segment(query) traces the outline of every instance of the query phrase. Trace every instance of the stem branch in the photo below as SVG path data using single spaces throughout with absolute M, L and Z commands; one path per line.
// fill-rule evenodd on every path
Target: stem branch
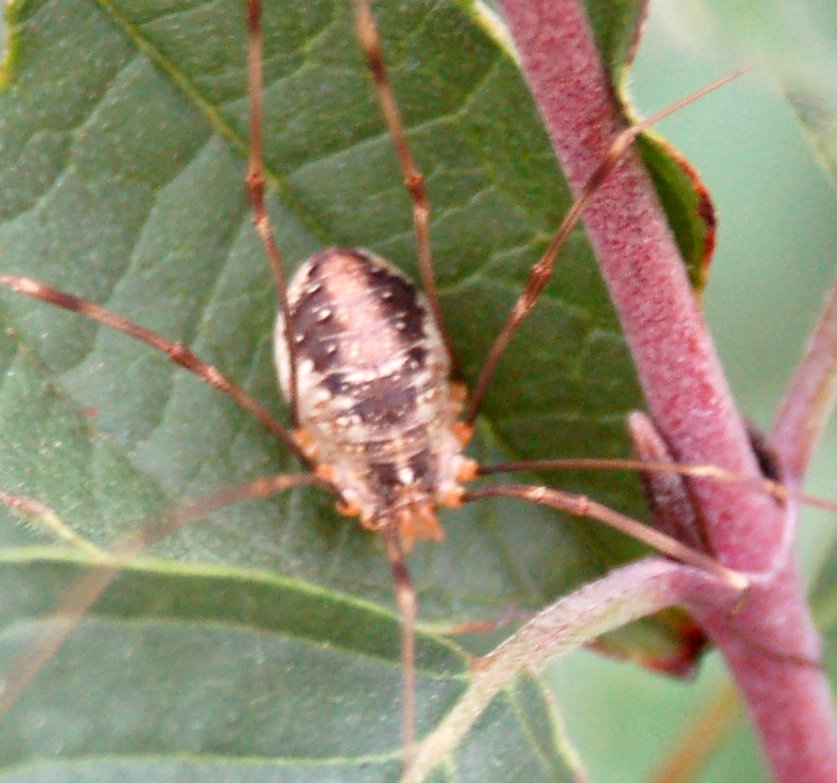
M 637 155 L 629 154 L 603 185 L 584 213 L 587 231 L 618 314 L 654 421 L 679 461 L 709 463 L 751 479 L 761 478 L 750 444 L 654 188 Z M 747 488 L 694 480 L 691 484 L 695 506 L 703 522 L 710 551 L 728 567 L 760 574 L 759 582 L 736 614 L 710 600 L 694 608 L 698 619 L 722 651 L 744 697 L 777 780 L 786 783 L 829 783 L 837 779 L 837 737 L 826 678 L 817 666 L 819 647 L 790 545 L 795 510 Z M 583 8 L 577 0 L 500 0 L 523 69 L 571 187 L 578 193 L 624 125 Z M 823 395 L 792 391 L 800 409 L 793 416 L 785 409 L 779 421 L 806 421 L 801 410 Z M 797 471 L 805 468 L 808 446 L 795 456 Z

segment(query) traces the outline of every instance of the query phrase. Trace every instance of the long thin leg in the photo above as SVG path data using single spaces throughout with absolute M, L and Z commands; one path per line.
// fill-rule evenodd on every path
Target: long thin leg
M 81 551 L 94 556 L 105 556 L 105 551 L 78 534 L 61 519 L 53 510 L 43 503 L 37 500 L 13 494 L 0 490 L 0 503 L 14 510 L 25 517 L 28 525 L 38 531 L 51 533 Z
M 751 584 L 750 578 L 742 572 L 729 568 L 710 556 L 694 549 L 671 537 L 584 496 L 560 491 L 541 486 L 521 485 L 500 485 L 480 488 L 465 493 L 463 500 L 467 502 L 478 498 L 493 497 L 506 497 L 529 501 L 567 512 L 574 515 L 598 520 L 645 543 L 664 554 L 676 560 L 711 573 L 744 595 Z M 742 634 L 742 639 L 757 649 L 794 662 L 801 666 L 821 667 L 821 661 L 815 658 L 802 657 L 774 650 L 752 641 Z M 739 604 L 731 612 L 735 613 Z
M 124 333 L 166 355 L 171 361 L 195 374 L 206 383 L 230 396 L 241 408 L 252 414 L 280 439 L 306 467 L 310 467 L 310 461 L 286 429 L 265 408 L 225 375 L 216 367 L 202 360 L 180 342 L 171 341 L 151 330 L 141 326 L 120 315 L 88 301 L 24 276 L 4 275 L 0 277 L 0 285 L 25 295 L 79 314 L 113 329 Z
M 402 632 L 401 650 L 402 666 L 402 735 L 403 755 L 405 772 L 411 767 L 414 753 L 415 729 L 415 629 L 417 600 L 411 581 L 395 520 L 391 520 L 381 528 L 385 540 L 393 577 L 396 602 L 401 620 Z
M 745 588 L 748 584 L 747 578 L 739 572 L 725 566 L 705 553 L 692 549 L 681 542 L 587 497 L 540 486 L 510 484 L 476 488 L 465 492 L 464 502 L 487 497 L 509 497 L 532 502 L 568 512 L 574 515 L 598 520 L 630 536 L 679 561 L 714 574 L 736 588 Z
M 41 669 L 50 661 L 82 618 L 120 573 L 128 561 L 141 553 L 157 540 L 229 504 L 250 498 L 262 498 L 299 486 L 314 486 L 337 492 L 331 483 L 315 475 L 305 474 L 279 474 L 262 478 L 202 496 L 149 525 L 142 527 L 138 533 L 117 543 L 98 555 L 102 560 L 73 586 L 70 592 L 54 613 L 54 623 L 40 633 L 22 659 L 12 666 L 13 675 L 7 678 L 0 697 L 0 718 L 6 715 L 15 704 Z
M 352 0 L 356 33 L 374 82 L 378 99 L 387 128 L 391 137 L 406 189 L 411 199 L 419 268 L 423 286 L 436 324 L 442 336 L 452 363 L 454 377 L 458 376 L 458 364 L 451 340 L 445 327 L 436 284 L 429 235 L 429 220 L 430 206 L 423 177 L 415 162 L 410 149 L 396 100 L 387 76 L 378 31 L 368 0 Z
M 531 472 L 561 470 L 583 470 L 590 469 L 621 470 L 637 472 L 666 472 L 694 478 L 709 478 L 728 483 L 735 483 L 754 488 L 783 501 L 793 500 L 837 514 L 837 501 L 822 498 L 794 491 L 773 479 L 745 477 L 714 465 L 706 464 L 689 464 L 613 458 L 568 458 L 552 460 L 534 460 L 479 466 L 477 470 L 478 475 L 490 475 L 509 472 Z
M 262 144 L 263 108 L 263 74 L 262 70 L 263 38 L 261 23 L 261 0 L 248 0 L 248 84 L 250 107 L 250 137 L 248 171 L 246 179 L 246 186 L 253 214 L 253 223 L 265 249 L 277 294 L 278 303 L 284 317 L 284 329 L 290 368 L 289 397 L 290 416 L 295 427 L 298 423 L 298 403 L 297 370 L 295 359 L 295 342 L 291 337 L 293 333 L 292 314 L 288 302 L 286 278 L 282 258 L 265 205 L 264 197 L 265 185 Z
M 474 424 L 489 384 L 508 345 L 533 307 L 551 277 L 557 256 L 569 235 L 580 219 L 586 207 L 604 181 L 615 169 L 638 135 L 657 122 L 741 75 L 747 70 L 743 67 L 698 90 L 645 119 L 628 127 L 615 138 L 606 156 L 596 167 L 560 224 L 542 257 L 532 269 L 526 287 L 513 307 L 503 328 L 489 351 L 473 391 L 465 419 L 466 424 Z

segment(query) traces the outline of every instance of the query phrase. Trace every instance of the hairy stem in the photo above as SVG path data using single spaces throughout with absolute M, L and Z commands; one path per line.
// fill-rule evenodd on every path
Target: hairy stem
M 651 183 L 637 155 L 630 155 L 610 177 L 585 211 L 586 228 L 618 314 L 654 421 L 679 461 L 714 464 L 747 477 L 760 476 L 754 456 L 673 239 Z M 748 706 L 777 780 L 799 783 L 823 783 L 837 779 L 837 744 L 827 682 L 815 664 L 820 651 L 792 554 L 793 509 L 744 488 L 696 480 L 692 485 L 696 507 L 705 526 L 709 548 L 725 565 L 762 574 L 759 584 L 735 615 L 709 601 L 697 608 L 697 616 L 726 657 Z M 584 11 L 577 0 L 501 0 L 527 78 L 571 187 L 578 192 L 623 125 Z
M 636 153 L 631 153 L 605 182 L 583 214 L 587 231 L 618 314 L 655 424 L 681 461 L 716 464 L 743 476 L 760 476 L 745 429 L 733 401 L 677 247 L 649 177 Z M 525 73 L 571 187 L 578 192 L 624 125 L 583 10 L 576 0 L 510 0 L 503 4 Z M 760 570 L 769 566 L 783 525 L 782 516 L 766 497 L 735 487 L 722 488 L 710 482 L 693 482 L 714 554 L 736 569 Z
M 733 606 L 740 593 L 725 582 L 700 570 L 658 558 L 649 558 L 621 568 L 565 597 L 543 610 L 491 653 L 475 661 L 469 686 L 443 720 L 418 746 L 413 766 L 404 775 L 401 783 L 418 783 L 449 756 L 495 696 L 517 676 L 538 671 L 548 663 L 609 631 L 638 618 L 676 604 L 687 604 L 697 595 L 712 595 L 720 605 Z

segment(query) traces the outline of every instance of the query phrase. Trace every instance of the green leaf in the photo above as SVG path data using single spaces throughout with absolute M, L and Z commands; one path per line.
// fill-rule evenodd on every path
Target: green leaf
M 66 780 L 77 774 L 87 780 L 203 779 L 238 781 L 281 780 L 396 780 L 400 771 L 400 723 L 392 714 L 401 692 L 399 619 L 369 604 L 262 572 L 145 560 L 125 570 L 24 695 L 6 720 L 0 740 L 0 756 L 8 772 L 2 780 Z M 451 768 L 466 779 L 496 779 L 507 766 L 527 771 L 530 780 L 572 780 L 566 761 L 558 751 L 550 710 L 538 684 L 523 676 L 502 692 L 457 752 Z M 28 619 L 8 627 L 0 640 L 0 661 L 13 667 L 13 652 L 32 648 L 35 632 L 56 620 L 39 621 L 91 565 L 75 559 L 35 550 L 3 562 L 0 571 L 4 613 Z M 425 732 L 438 722 L 460 695 L 467 682 L 467 657 L 441 640 L 422 635 L 417 649 L 419 725 Z
M 387 779 L 398 772 L 398 643 L 392 614 L 390 572 L 379 540 L 336 514 L 332 497 L 306 490 L 236 505 L 168 538 L 124 578 L 140 606 L 98 610 L 51 665 L 74 676 L 65 687 L 44 675 L 16 723 L 24 734 L 8 746 L 9 779 L 68 779 L 68 766 L 87 779 L 147 779 L 218 763 L 202 777 L 255 780 L 275 773 L 275 757 L 288 766 L 288 778 Z M 89 298 L 191 347 L 284 417 L 269 356 L 275 298 L 242 189 L 247 146 L 244 12 L 237 2 L 33 0 L 9 5 L 8 86 L 0 102 L 0 266 Z M 0 488 L 43 501 L 85 537 L 103 544 L 203 492 L 297 466 L 274 439 L 229 400 L 143 346 L 76 316 L 6 292 L 1 298 Z M 375 4 L 392 78 L 433 205 L 432 236 L 445 313 L 466 379 L 472 381 L 510 306 L 570 201 L 528 94 L 509 56 L 460 5 L 429 2 Z M 266 23 L 266 149 L 270 209 L 280 243 L 291 267 L 324 245 L 349 244 L 371 247 L 414 275 L 415 255 L 409 206 L 342 0 L 269 5 Z M 625 455 L 624 416 L 641 403 L 631 363 L 583 234 L 575 232 L 547 293 L 504 360 L 487 399 L 474 454 L 482 459 Z M 446 624 L 540 606 L 637 553 L 638 546 L 602 529 L 518 504 L 496 502 L 445 514 L 446 544 L 419 547 L 409 560 L 423 620 Z M 56 602 L 84 561 L 42 547 L 43 537 L 3 523 L 0 559 L 10 620 L 2 640 L 8 655 L 25 648 L 33 625 Z M 544 707 L 530 687 L 524 708 L 513 699 L 495 708 L 509 724 L 510 763 L 561 768 L 552 730 L 534 742 L 525 716 Z M 581 473 L 559 477 L 561 484 L 638 515 L 643 511 L 633 478 Z M 445 665 L 425 676 L 420 725 L 429 727 L 462 680 Z M 667 624 L 648 622 L 630 644 L 663 655 L 679 643 Z M 495 722 L 469 750 L 472 764 L 498 753 Z M 623 53 L 636 14 L 624 9 L 607 37 Z M 310 601 L 306 613 L 268 620 L 267 597 L 278 603 Z M 356 628 L 391 635 L 386 650 L 357 647 Z M 205 616 L 189 602 L 195 591 L 217 594 Z M 274 674 L 251 678 L 260 644 Z M 266 696 L 275 686 L 295 689 L 286 705 Z M 667 196 L 687 203 L 695 193 L 680 183 Z M 341 705 L 333 724 L 323 725 L 325 703 Z M 243 604 L 241 617 L 229 617 L 222 599 Z M 252 701 L 266 710 L 237 727 Z M 436 638 L 429 647 L 464 661 Z M 40 755 L 65 761 L 31 766 Z

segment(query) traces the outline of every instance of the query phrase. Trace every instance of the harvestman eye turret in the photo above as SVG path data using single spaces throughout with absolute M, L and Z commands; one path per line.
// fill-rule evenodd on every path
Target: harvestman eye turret
M 355 24 L 411 201 L 423 295 L 395 266 L 367 251 L 348 247 L 324 249 L 305 261 L 288 284 L 264 205 L 260 2 L 248 3 L 251 118 L 250 164 L 247 180 L 256 228 L 263 241 L 276 284 L 280 312 L 275 330 L 275 351 L 281 386 L 289 406 L 294 429 L 291 434 L 258 403 L 223 374 L 187 349 L 96 305 L 25 277 L 0 277 L 1 285 L 78 313 L 139 339 L 227 394 L 271 429 L 312 473 L 272 476 L 198 499 L 117 548 L 123 557 L 141 550 L 150 540 L 230 502 L 305 484 L 318 486 L 337 495 L 340 510 L 383 536 L 394 576 L 403 630 L 403 731 L 407 760 L 414 735 L 414 650 L 415 598 L 403 556 L 418 539 L 440 542 L 445 535 L 436 515 L 438 506 L 453 506 L 491 494 L 520 498 L 603 520 L 680 559 L 733 580 L 738 577 L 710 557 L 585 498 L 544 488 L 512 485 L 466 491 L 463 484 L 492 468 L 479 468 L 463 452 L 499 358 L 545 286 L 559 250 L 598 185 L 612 171 L 638 132 L 662 116 L 655 116 L 619 136 L 562 223 L 493 346 L 467 403 L 465 389 L 456 379 L 455 358 L 444 326 L 433 271 L 428 232 L 429 206 L 421 174 L 414 163 L 385 70 L 374 21 L 366 0 L 353 0 Z M 7 710 L 46 659 L 60 644 L 63 636 L 52 633 L 3 696 L 1 710 Z M 115 567 L 93 583 L 82 585 L 64 608 L 80 613 L 99 596 L 119 568 Z M 702 90 L 665 111 L 671 112 L 707 91 Z

